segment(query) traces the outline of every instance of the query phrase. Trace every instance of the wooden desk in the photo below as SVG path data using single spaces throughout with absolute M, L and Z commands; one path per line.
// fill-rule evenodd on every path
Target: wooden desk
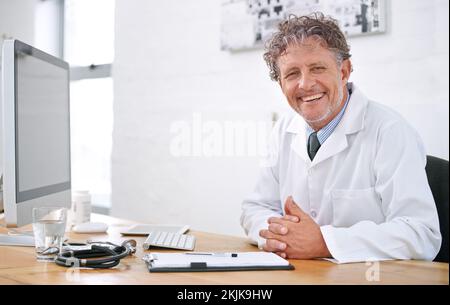
M 149 273 L 142 259 L 143 253 L 142 244 L 145 238 L 141 237 L 135 237 L 138 243 L 138 250 L 135 256 L 123 259 L 117 268 L 108 270 L 91 270 L 85 269 L 75 272 L 71 269 L 58 266 L 52 263 L 40 263 L 35 260 L 34 248 L 28 247 L 0 247 L 0 284 L 185 284 L 189 285 L 210 284 L 318 284 L 449 284 L 449 264 L 420 261 L 395 261 L 379 263 L 379 281 L 366 281 L 366 274 L 374 274 L 376 266 L 363 263 L 338 265 L 322 260 L 290 260 L 295 267 L 295 271 L 257 271 L 235 272 L 169 273 Z M 259 251 L 256 247 L 249 245 L 244 238 L 213 234 L 195 231 L 191 231 L 197 238 L 196 251 Z M 128 238 L 118 233 L 120 229 L 133 223 L 132 222 L 101 215 L 94 215 L 92 220 L 107 222 L 110 226 L 107 234 L 89 235 L 69 233 L 68 237 L 72 240 L 84 240 L 88 239 L 107 240 L 118 243 Z M 0 233 L 5 233 L 6 229 L 2 226 Z

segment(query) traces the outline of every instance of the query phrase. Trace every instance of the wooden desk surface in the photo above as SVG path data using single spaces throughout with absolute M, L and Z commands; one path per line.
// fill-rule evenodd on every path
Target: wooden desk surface
M 34 248 L 28 247 L 0 247 L 0 284 L 185 284 L 189 285 L 198 284 L 289 284 L 400 284 L 449 284 L 449 264 L 420 261 L 398 261 L 382 262 L 377 265 L 363 263 L 338 265 L 322 260 L 289 260 L 295 267 L 295 271 L 261 271 L 227 272 L 157 273 L 149 273 L 142 259 L 144 252 L 142 248 L 145 237 L 132 237 L 138 241 L 138 250 L 135 256 L 123 259 L 117 268 L 106 270 L 94 270 L 84 269 L 76 271 L 74 269 L 61 267 L 53 263 L 44 263 L 35 261 Z M 259 251 L 256 247 L 248 244 L 244 238 L 191 231 L 197 238 L 195 251 L 220 251 L 224 252 Z M 132 222 L 101 215 L 94 215 L 92 220 L 105 222 L 109 224 L 108 234 L 89 235 L 69 233 L 68 237 L 72 240 L 84 240 L 89 239 L 106 240 L 118 243 L 131 237 L 121 236 L 118 230 L 133 223 Z M 379 273 L 379 281 L 367 281 L 366 274 L 375 279 Z M 6 228 L 0 227 L 0 233 L 6 233 Z M 155 252 L 169 250 L 151 250 Z

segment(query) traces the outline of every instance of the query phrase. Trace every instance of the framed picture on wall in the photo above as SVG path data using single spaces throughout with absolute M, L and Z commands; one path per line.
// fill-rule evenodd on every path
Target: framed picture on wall
M 385 31 L 385 17 L 386 11 L 385 0 L 223 0 L 221 10 L 222 19 L 221 30 L 221 49 L 226 50 L 238 50 L 261 47 L 276 29 L 279 22 L 287 18 L 290 14 L 299 15 L 305 15 L 319 11 L 331 16 L 337 20 L 341 28 L 347 36 L 364 35 L 377 33 L 381 33 Z

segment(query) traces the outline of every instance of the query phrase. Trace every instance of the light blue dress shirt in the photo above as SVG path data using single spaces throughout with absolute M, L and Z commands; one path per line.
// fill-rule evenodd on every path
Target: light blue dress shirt
M 332 133 L 341 120 L 344 114 L 350 98 L 351 92 L 351 91 L 347 89 L 348 93 L 347 99 L 344 106 L 335 118 L 331 121 L 325 126 L 317 132 L 318 142 L 319 140 L 319 142 L 321 146 Z M 313 127 L 312 129 L 307 123 L 306 127 L 306 131 L 307 139 L 309 139 L 309 137 L 314 131 Z

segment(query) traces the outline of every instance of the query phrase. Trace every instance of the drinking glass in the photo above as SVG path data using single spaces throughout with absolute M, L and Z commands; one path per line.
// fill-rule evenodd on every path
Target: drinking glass
M 61 251 L 64 237 L 67 217 L 67 211 L 65 208 L 57 207 L 39 207 L 33 209 L 33 228 L 35 240 L 35 244 L 36 256 L 38 261 L 54 261 L 56 257 Z

